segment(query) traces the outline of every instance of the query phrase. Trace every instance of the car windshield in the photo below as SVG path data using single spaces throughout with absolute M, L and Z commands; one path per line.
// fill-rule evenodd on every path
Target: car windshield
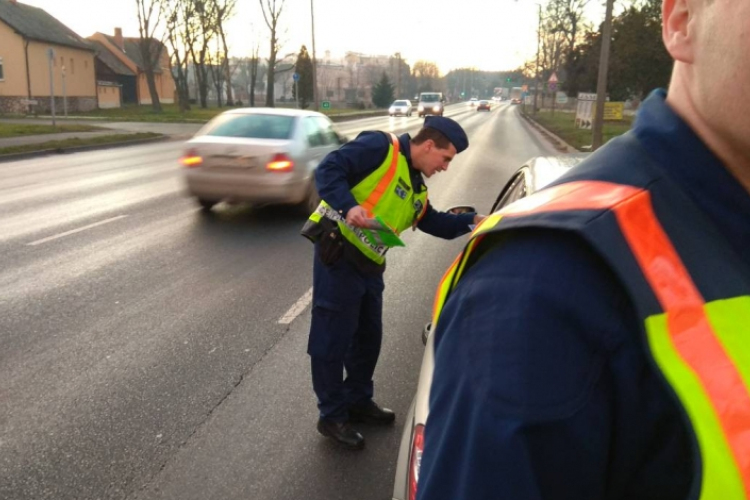
M 438 94 L 425 94 L 421 95 L 420 100 L 423 102 L 439 102 L 440 99 Z
M 204 134 L 211 136 L 234 137 L 266 139 L 290 139 L 294 121 L 294 116 L 287 116 L 264 114 L 226 114 L 218 117 L 216 119 Z

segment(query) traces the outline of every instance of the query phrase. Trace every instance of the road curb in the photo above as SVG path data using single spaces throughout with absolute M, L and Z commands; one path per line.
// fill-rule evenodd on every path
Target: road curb
M 174 138 L 168 135 L 160 135 L 162 136 L 148 138 L 98 144 L 49 149 L 18 153 L 0 154 L 0 163 L 20 160 L 49 155 L 90 151 L 106 149 L 110 149 L 127 146 L 136 145 L 173 140 L 182 140 L 179 138 Z
M 522 117 L 524 117 L 530 125 L 534 128 L 554 146 L 559 152 L 570 153 L 580 152 L 579 150 L 570 145 L 558 136 L 544 127 L 526 113 L 521 113 Z

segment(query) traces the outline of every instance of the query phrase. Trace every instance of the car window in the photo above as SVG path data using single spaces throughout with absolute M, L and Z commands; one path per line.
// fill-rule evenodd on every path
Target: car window
M 394 105 L 403 106 L 409 106 L 411 102 L 403 100 L 399 100 L 394 102 Z
M 323 145 L 324 141 L 318 125 L 314 117 L 308 117 L 304 119 L 304 129 L 307 140 L 310 147 L 319 147 Z
M 527 192 L 526 177 L 523 171 L 520 171 L 509 181 L 499 195 L 491 210 L 491 214 L 524 197 L 528 194 Z
M 241 114 L 231 113 L 218 116 L 208 127 L 202 135 L 217 136 L 268 139 L 290 139 L 293 127 L 294 117 L 265 114 Z
M 315 121 L 317 122 L 320 132 L 320 136 L 322 141 L 322 144 L 327 146 L 330 145 L 338 144 L 339 142 L 338 136 L 334 130 L 331 122 L 327 118 L 321 117 L 315 117 Z

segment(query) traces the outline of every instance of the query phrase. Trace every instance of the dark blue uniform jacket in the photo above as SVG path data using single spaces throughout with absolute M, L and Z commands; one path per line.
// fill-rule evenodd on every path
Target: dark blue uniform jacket
M 390 139 L 386 134 L 376 131 L 363 132 L 353 141 L 347 143 L 339 149 L 328 154 L 317 168 L 315 175 L 316 186 L 320 197 L 345 217 L 349 209 L 353 208 L 357 203 L 350 190 L 380 166 L 387 156 Z M 469 232 L 469 225 L 473 223 L 474 213 L 457 215 L 436 211 L 428 201 L 427 211 L 417 226 L 420 230 L 437 237 L 451 239 Z M 410 135 L 404 134 L 399 137 L 400 151 L 406 158 L 410 169 L 412 188 L 421 193 L 426 187 L 421 173 L 411 165 Z
M 691 457 L 691 435 L 686 431 L 685 418 L 652 366 L 642 343 L 639 321 L 626 294 L 602 260 L 578 237 L 561 231 L 525 230 L 511 233 L 470 268 L 449 299 L 436 332 L 436 365 L 418 494 L 418 499 L 464 499 L 583 500 L 620 499 L 687 500 L 696 469 Z M 641 105 L 633 131 L 647 151 L 678 182 L 734 246 L 737 254 L 750 263 L 750 196 L 682 120 L 666 105 L 664 91 L 656 91 Z

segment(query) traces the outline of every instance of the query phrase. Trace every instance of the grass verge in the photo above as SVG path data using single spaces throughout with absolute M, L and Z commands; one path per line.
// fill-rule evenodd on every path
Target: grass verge
M 175 123 L 182 122 L 205 123 L 217 115 L 225 111 L 237 108 L 227 107 L 220 108 L 212 107 L 203 109 L 195 105 L 191 105 L 191 111 L 181 112 L 176 104 L 162 104 L 162 113 L 155 113 L 150 105 L 132 105 L 109 109 L 99 109 L 83 113 L 77 113 L 77 116 L 91 117 L 111 121 L 130 121 Z M 386 110 L 331 109 L 325 110 L 321 109 L 320 112 L 330 116 L 360 113 L 385 113 Z M 289 106 L 277 106 L 277 108 L 296 108 L 290 104 Z
M 163 134 L 152 133 L 148 133 L 122 134 L 115 134 L 96 137 L 84 138 L 74 138 L 62 140 L 49 141 L 43 143 L 4 147 L 0 148 L 0 155 L 23 153 L 48 150 L 63 150 L 69 148 L 86 146 L 125 143 L 140 140 L 159 137 Z
M 592 130 L 588 129 L 575 128 L 575 114 L 566 112 L 556 111 L 553 116 L 551 111 L 544 111 L 539 111 L 536 115 L 530 114 L 528 115 L 545 128 L 559 137 L 574 148 L 580 150 L 592 144 Z M 603 130 L 603 139 L 605 143 L 612 138 L 621 135 L 629 130 L 631 127 L 633 117 L 625 116 L 623 121 L 611 122 L 605 122 Z
M 32 135 L 38 135 L 71 132 L 84 132 L 102 130 L 97 127 L 88 125 L 66 124 L 54 126 L 50 125 L 9 123 L 0 123 L 0 138 L 5 138 Z

